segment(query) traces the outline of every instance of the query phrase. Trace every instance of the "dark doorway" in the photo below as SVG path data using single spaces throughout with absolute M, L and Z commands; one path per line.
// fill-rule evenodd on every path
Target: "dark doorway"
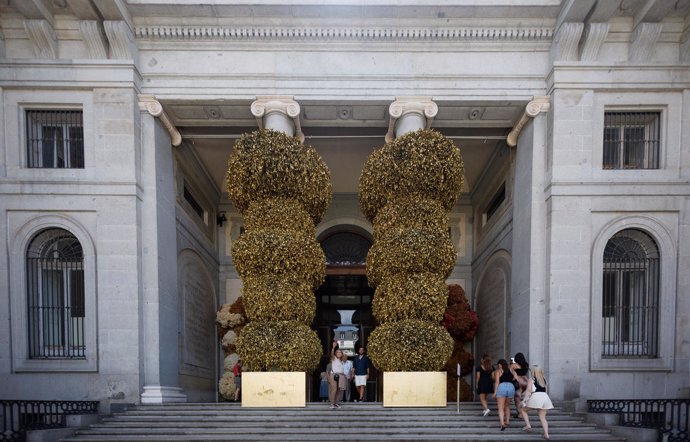
M 341 350 L 352 359 L 360 346 L 366 347 L 368 337 L 375 325 L 371 307 L 374 291 L 368 284 L 365 265 L 367 253 L 372 241 L 362 235 L 349 231 L 342 231 L 328 236 L 320 242 L 326 256 L 328 266 L 326 279 L 324 283 L 316 292 L 317 309 L 314 324 L 323 346 L 324 354 L 318 370 L 313 377 L 312 401 L 321 401 L 320 392 L 321 372 L 325 371 L 328 362 L 333 340 L 338 339 Z M 374 402 L 377 398 L 377 374 L 372 366 L 366 392 L 366 400 Z M 351 399 L 355 399 L 355 394 L 351 394 Z M 354 393 L 354 384 L 351 389 Z

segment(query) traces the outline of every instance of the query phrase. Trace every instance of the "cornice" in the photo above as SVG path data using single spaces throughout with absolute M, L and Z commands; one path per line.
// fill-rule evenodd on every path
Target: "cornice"
M 537 41 L 550 41 L 553 35 L 553 29 L 549 27 L 358 27 L 320 26 L 280 27 L 240 27 L 141 25 L 135 27 L 135 36 L 139 40 L 185 41 L 354 41 L 475 41 L 479 42 L 514 41 L 532 42 Z

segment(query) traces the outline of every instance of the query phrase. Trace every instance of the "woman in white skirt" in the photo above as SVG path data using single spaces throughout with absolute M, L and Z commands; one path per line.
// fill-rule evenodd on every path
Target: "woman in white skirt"
M 543 435 L 544 439 L 550 439 L 548 429 L 548 424 L 546 418 L 547 410 L 554 408 L 552 402 L 547 393 L 547 383 L 542 368 L 536 365 L 531 368 L 531 375 L 529 378 L 524 400 L 521 404 L 522 405 L 521 414 L 526 425 L 523 430 L 529 432 L 532 428 L 529 421 L 528 411 L 534 409 L 538 411 L 538 415 L 543 428 Z

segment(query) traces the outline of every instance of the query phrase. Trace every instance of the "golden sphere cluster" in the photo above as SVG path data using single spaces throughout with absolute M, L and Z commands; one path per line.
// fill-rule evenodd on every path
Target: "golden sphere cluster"
M 392 275 L 377 286 L 372 305 L 373 314 L 380 323 L 410 319 L 418 319 L 428 321 L 437 322 L 439 317 L 442 317 L 446 308 L 447 288 L 444 277 L 438 274 L 429 272 L 421 273 L 401 273 Z
M 256 371 L 312 371 L 318 364 L 323 352 L 321 342 L 315 332 L 307 325 L 294 321 L 251 321 L 243 330 L 238 340 L 237 346 L 238 352 L 245 365 Z
M 232 254 L 235 267 L 243 281 L 243 302 L 247 318 L 251 321 L 242 331 L 237 341 L 237 351 L 246 366 L 254 370 L 311 371 L 318 365 L 322 352 L 320 340 L 314 331 L 309 328 L 315 314 L 316 304 L 312 290 L 324 281 L 326 262 L 322 249 L 315 240 L 315 224 L 320 221 L 332 197 L 330 173 L 324 162 L 312 148 L 303 145 L 296 139 L 272 130 L 261 130 L 242 136 L 235 144 L 228 164 L 227 187 L 228 193 L 235 206 L 245 218 L 245 231 L 233 245 Z
M 236 208 L 243 214 L 249 207 L 251 202 L 271 198 L 291 199 L 297 201 L 316 223 L 320 221 L 332 198 L 332 190 L 329 169 L 313 148 L 303 145 L 295 138 L 278 131 L 265 129 L 242 135 L 234 144 L 233 152 L 228 162 L 227 188 L 229 196 Z
M 452 338 L 440 324 L 447 304 L 447 289 L 445 281 L 452 271 L 456 260 L 456 254 L 449 236 L 447 212 L 454 206 L 463 184 L 463 162 L 458 148 L 447 138 L 434 130 L 420 130 L 402 136 L 372 153 L 364 167 L 359 183 L 360 205 L 363 213 L 374 223 L 374 241 L 367 258 L 367 275 L 370 285 L 377 287 L 373 304 L 373 313 L 381 325 L 370 335 L 368 350 L 374 364 L 386 371 L 436 371 L 442 368 L 450 356 L 453 346 Z
M 363 169 L 359 183 L 360 208 L 370 221 L 376 217 L 378 211 L 394 199 L 417 195 L 422 198 L 437 200 L 447 212 L 451 210 L 462 188 L 464 176 L 463 164 L 459 150 L 453 142 L 438 132 L 430 129 L 412 132 L 398 138 L 372 153 Z
M 373 331 L 369 338 L 368 351 L 373 363 L 380 369 L 386 371 L 436 371 L 441 370 L 452 353 L 453 347 L 453 340 L 444 328 L 436 322 L 421 320 L 404 320 L 381 324 Z

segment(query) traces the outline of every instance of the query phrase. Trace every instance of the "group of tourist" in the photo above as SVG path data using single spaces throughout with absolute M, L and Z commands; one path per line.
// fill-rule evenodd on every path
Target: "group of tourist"
M 325 371 L 321 373 L 320 397 L 325 399 L 327 396 L 331 409 L 341 408 L 340 403 L 344 400 L 349 403 L 351 396 L 351 385 L 353 382 L 357 390 L 357 395 L 353 401 L 362 403 L 365 399 L 366 384 L 370 373 L 370 362 L 365 353 L 365 349 L 360 347 L 357 354 L 351 362 L 338 346 L 337 340 L 334 340 L 330 355 L 330 361 L 327 366 Z
M 511 400 L 514 400 L 517 411 L 515 417 L 522 417 L 525 424 L 522 430 L 530 433 L 532 429 L 527 411 L 536 410 L 542 425 L 544 438 L 549 440 L 548 424 L 546 418 L 547 410 L 552 409 L 553 405 L 547 393 L 547 382 L 542 369 L 538 366 L 534 365 L 530 367 L 523 353 L 517 353 L 509 362 L 504 359 L 500 359 L 494 368 L 491 359 L 487 354 L 483 355 L 476 371 L 476 377 L 477 393 L 483 408 L 483 417 L 490 414 L 488 400 L 490 396 L 496 399 L 497 411 L 502 432 L 510 425 L 511 411 Z

